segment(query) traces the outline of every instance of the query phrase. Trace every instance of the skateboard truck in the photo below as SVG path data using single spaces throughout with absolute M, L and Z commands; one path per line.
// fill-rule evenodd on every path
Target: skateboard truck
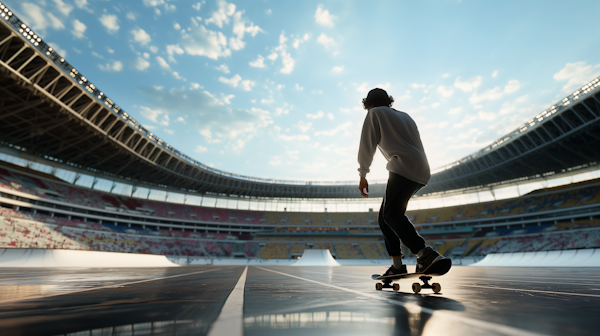
M 419 293 L 423 288 L 426 289 L 432 289 L 434 293 L 439 293 L 441 290 L 441 286 L 439 283 L 435 283 L 429 284 L 429 281 L 433 278 L 430 276 L 422 276 L 418 278 L 423 282 L 423 285 L 420 284 L 416 282 L 412 284 L 412 289 L 414 293 Z

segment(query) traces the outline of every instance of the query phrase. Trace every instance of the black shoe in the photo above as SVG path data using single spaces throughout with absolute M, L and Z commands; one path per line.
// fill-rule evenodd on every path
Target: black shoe
M 393 265 L 381 276 L 392 276 L 396 275 L 405 274 L 407 273 L 407 270 L 406 265 L 402 265 L 399 270 L 397 267 L 396 269 Z
M 426 246 L 421 256 L 422 257 L 417 258 L 416 265 L 416 273 L 422 273 L 426 271 L 432 264 L 444 258 L 444 256 L 440 254 L 432 248 L 430 246 Z

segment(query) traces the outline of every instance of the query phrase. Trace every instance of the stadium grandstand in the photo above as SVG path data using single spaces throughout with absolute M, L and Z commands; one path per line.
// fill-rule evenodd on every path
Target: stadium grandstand
M 91 250 L 165 255 L 175 257 L 264 259 L 290 259 L 299 257 L 306 248 L 328 249 L 336 259 L 388 259 L 377 223 L 378 204 L 385 189 L 385 183 L 371 184 L 371 199 L 362 200 L 355 182 L 333 182 L 277 180 L 245 176 L 214 169 L 181 153 L 142 126 L 7 9 L 1 10 L 0 39 L 0 247 Z M 514 252 L 590 248 L 600 247 L 600 179 L 574 180 L 578 175 L 597 176 L 600 153 L 600 77 L 590 82 L 496 141 L 475 153 L 435 171 L 429 185 L 415 196 L 415 201 L 433 204 L 438 200 L 490 193 L 492 199 L 482 199 L 439 207 L 432 206 L 411 210 L 408 215 L 429 243 L 444 254 L 455 257 L 480 257 L 493 252 Z M 494 196 L 503 188 L 537 184 L 543 187 L 506 198 Z M 551 187 L 548 181 L 566 179 L 573 182 Z

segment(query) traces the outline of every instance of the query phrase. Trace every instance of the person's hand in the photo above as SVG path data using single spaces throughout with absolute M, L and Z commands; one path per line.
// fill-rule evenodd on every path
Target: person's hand
M 360 178 L 359 189 L 363 197 L 367 198 L 369 197 L 368 192 L 369 194 L 369 187 L 366 178 L 361 176 Z M 365 191 L 366 189 L 366 193 Z

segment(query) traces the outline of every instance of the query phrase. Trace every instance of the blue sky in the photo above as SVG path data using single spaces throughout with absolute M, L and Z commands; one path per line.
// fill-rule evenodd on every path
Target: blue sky
M 359 103 L 371 87 L 382 87 L 396 98 L 395 108 L 409 113 L 417 122 L 432 169 L 447 164 L 481 148 L 510 131 L 600 74 L 600 37 L 597 22 L 599 1 L 246 1 L 242 2 L 142 0 L 136 1 L 43 0 L 12 0 L 2 1 L 100 89 L 147 128 L 178 149 L 204 163 L 229 172 L 260 177 L 300 180 L 358 180 L 356 157 L 365 112 Z M 383 156 L 376 154 L 369 180 L 387 178 Z

